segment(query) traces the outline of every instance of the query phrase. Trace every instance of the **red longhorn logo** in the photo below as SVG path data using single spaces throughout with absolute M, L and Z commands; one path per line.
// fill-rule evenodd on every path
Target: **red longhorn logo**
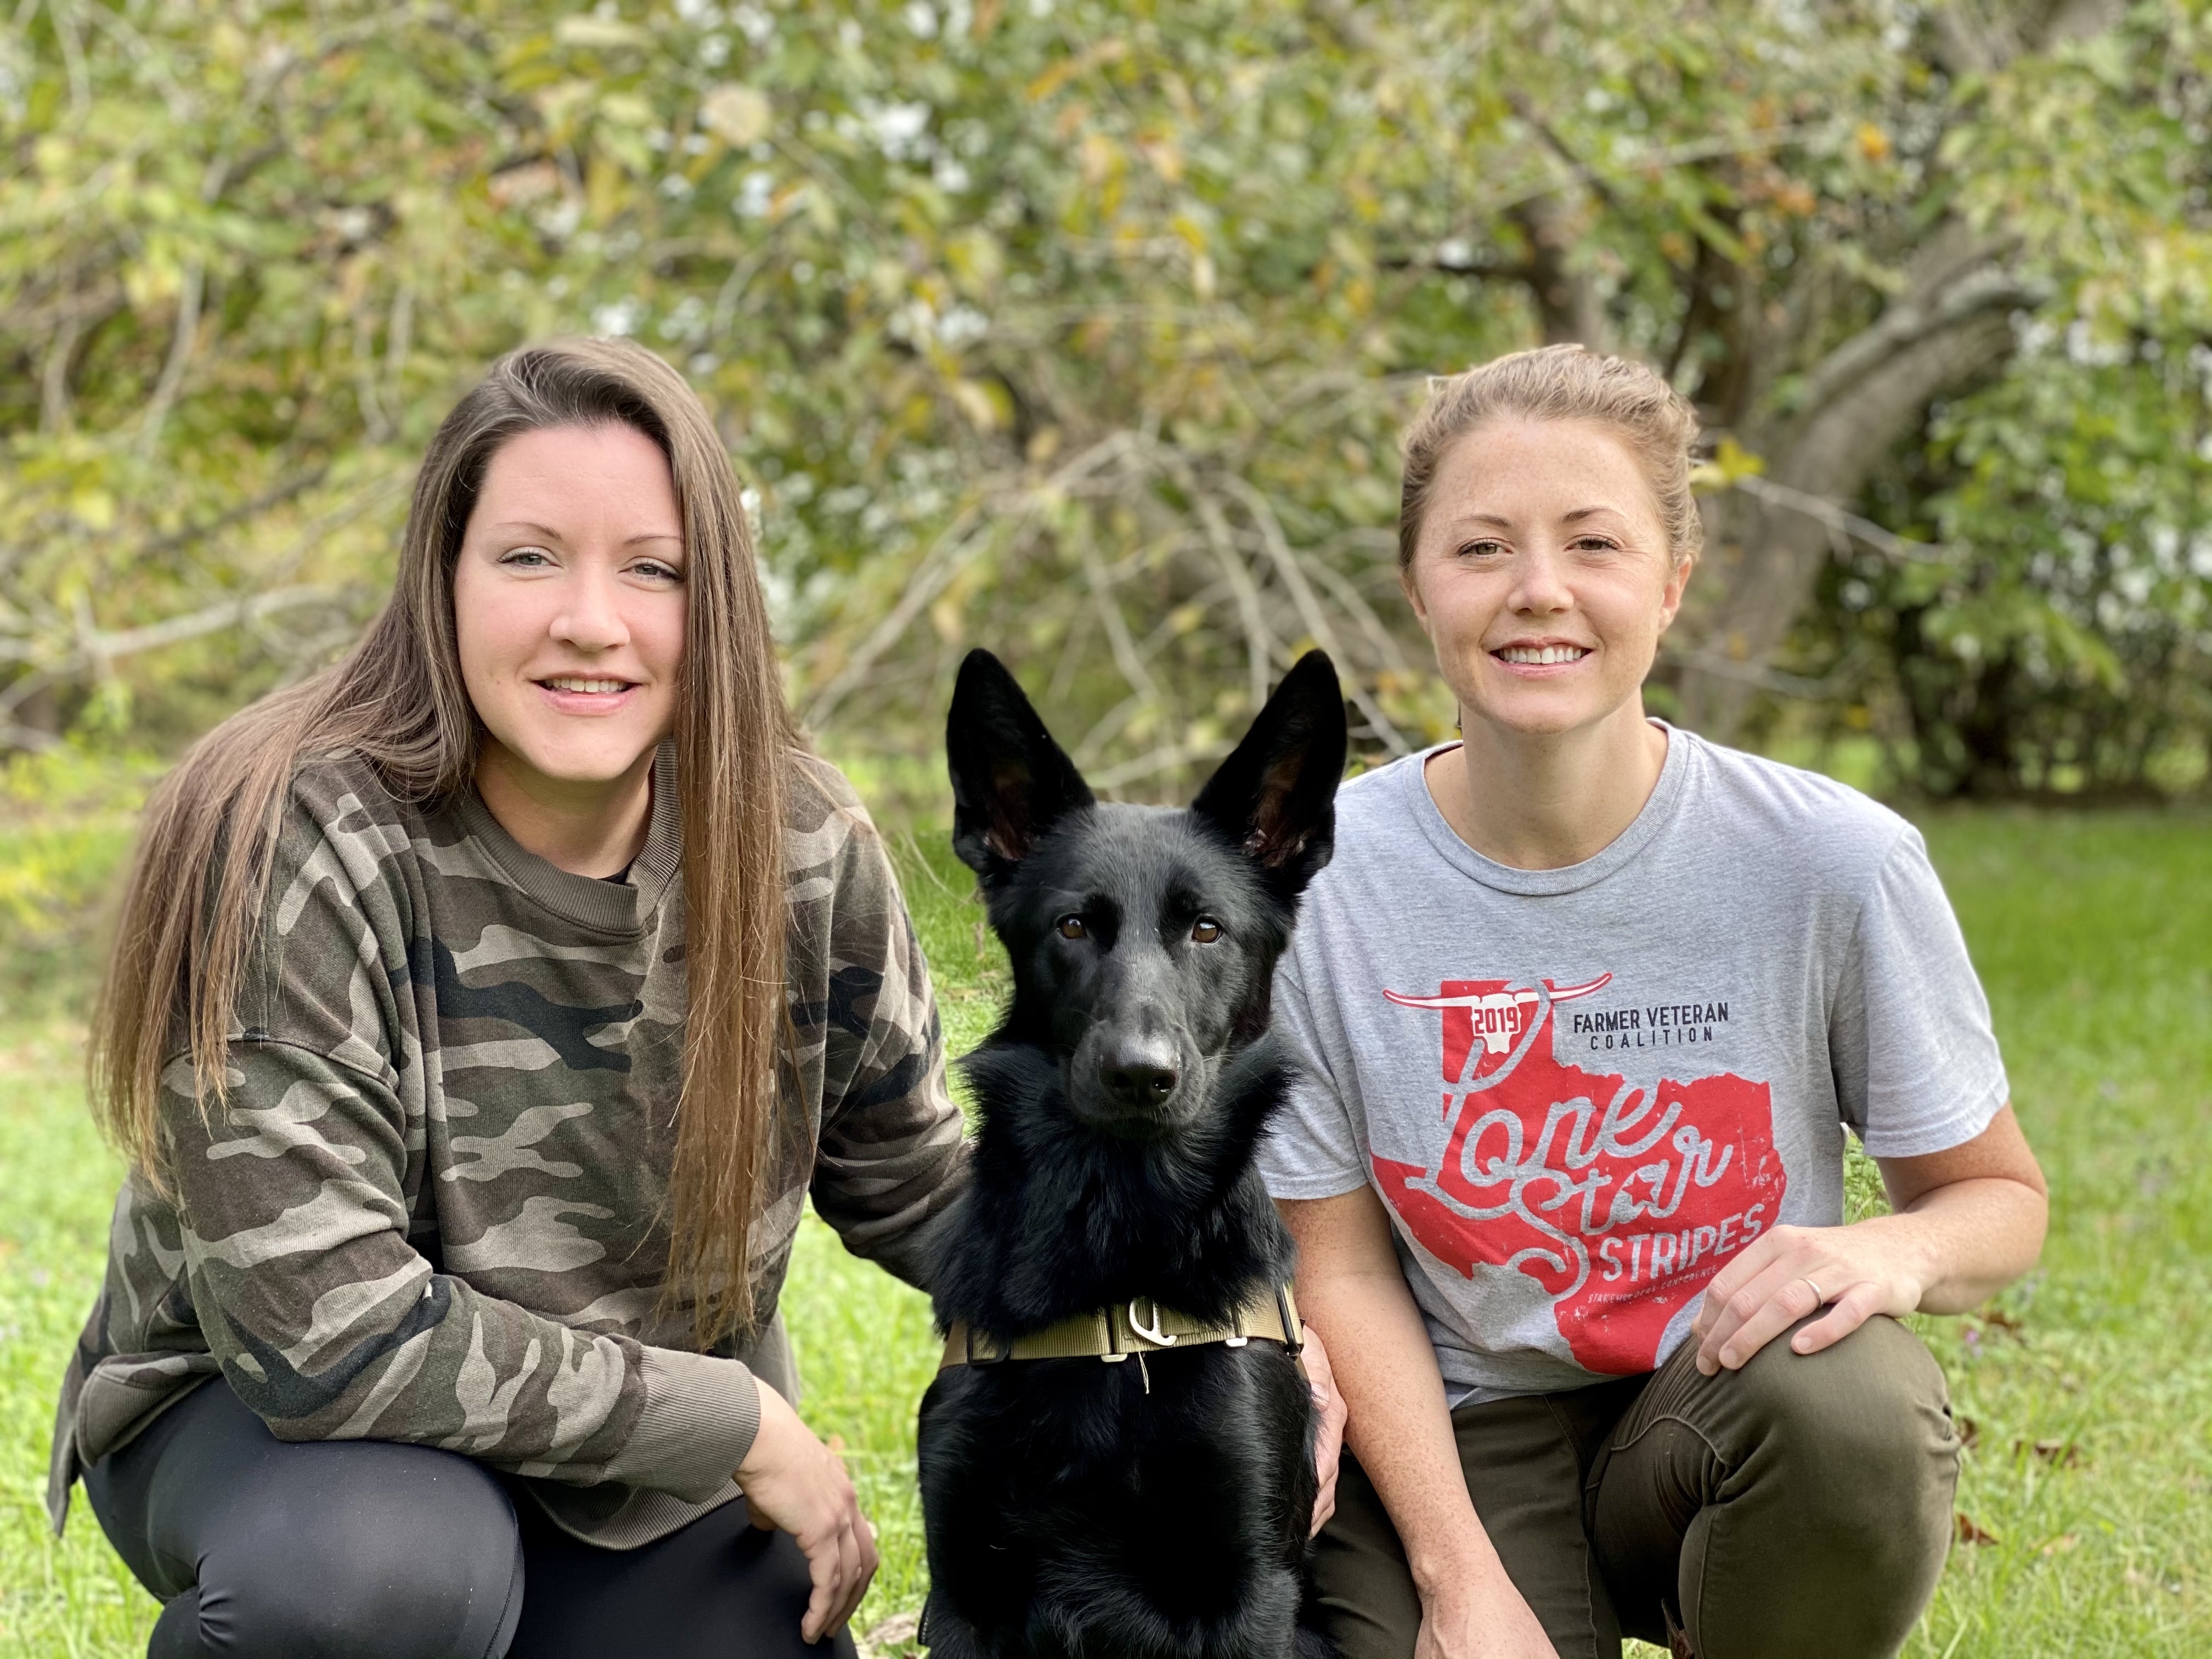
M 1436 997 L 1419 997 L 1385 989 L 1385 998 L 1401 1006 L 1437 1009 L 1443 1012 L 1443 1072 L 1445 1083 L 1457 1085 L 1465 1079 L 1468 1058 L 1478 1036 L 1484 1046 L 1475 1075 L 1486 1077 L 1510 1064 L 1541 998 L 1535 989 L 1509 989 L 1504 981 L 1443 981 Z M 1607 973 L 1583 985 L 1562 988 L 1544 981 L 1553 1004 L 1587 997 L 1610 983 L 1613 975 Z

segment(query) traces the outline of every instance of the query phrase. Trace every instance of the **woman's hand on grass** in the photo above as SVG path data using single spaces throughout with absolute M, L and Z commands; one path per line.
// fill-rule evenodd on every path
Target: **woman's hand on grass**
M 1302 1356 L 1316 1413 L 1314 1449 L 1318 1485 L 1309 1535 L 1316 1535 L 1334 1512 L 1337 1485 L 1345 1429 L 1349 1410 L 1337 1387 L 1326 1349 L 1316 1332 L 1310 1325 L 1304 1328 Z
M 872 1580 L 878 1562 L 873 1531 L 862 1512 L 849 1476 L 837 1454 L 817 1437 L 776 1390 L 762 1383 L 760 1425 L 751 1447 L 733 1476 L 747 1498 L 752 1526 L 764 1529 L 792 1533 L 807 1561 L 813 1589 L 801 1625 L 802 1638 L 811 1644 L 835 1634 L 852 1616 Z
M 1908 1229 L 1882 1226 L 1906 1218 L 1884 1218 L 1849 1226 L 1814 1227 L 1778 1225 L 1764 1233 L 1712 1279 L 1691 1327 L 1699 1371 L 1707 1376 L 1740 1368 L 1771 1340 L 1827 1304 L 1828 1313 L 1797 1331 L 1790 1342 L 1793 1352 L 1809 1355 L 1838 1342 L 1878 1313 L 1899 1317 L 1919 1308 L 1924 1291 L 1925 1244 Z

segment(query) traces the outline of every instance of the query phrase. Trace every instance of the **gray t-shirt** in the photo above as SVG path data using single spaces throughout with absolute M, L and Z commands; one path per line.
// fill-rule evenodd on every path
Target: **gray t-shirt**
M 1774 1224 L 1839 1224 L 1845 1126 L 1878 1158 L 1947 1150 L 1979 1134 L 2009 1097 L 1984 995 L 1919 834 L 1902 818 L 1841 784 L 1668 729 L 1668 752 L 1656 790 L 1630 827 L 1595 858 L 1564 869 L 1524 872 L 1491 862 L 1456 836 L 1427 792 L 1420 755 L 1356 779 L 1338 797 L 1335 858 L 1314 883 L 1278 975 L 1276 1021 L 1310 1070 L 1261 1152 L 1275 1196 L 1312 1200 L 1374 1185 L 1390 1215 L 1399 1255 L 1455 1398 L 1546 1392 L 1656 1368 L 1683 1339 L 1702 1288 L 1732 1256 Z

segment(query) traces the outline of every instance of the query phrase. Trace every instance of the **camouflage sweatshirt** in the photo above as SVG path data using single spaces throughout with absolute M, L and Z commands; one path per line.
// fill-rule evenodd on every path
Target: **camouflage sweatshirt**
M 78 1470 L 125 1443 L 165 1407 L 218 1372 L 282 1440 L 380 1437 L 461 1452 L 514 1475 L 573 1534 L 617 1548 L 649 1543 L 727 1499 L 759 1420 L 756 1374 L 789 1395 L 795 1383 L 775 1307 L 805 1196 L 855 1251 L 915 1281 L 923 1227 L 949 1200 L 963 1151 L 927 970 L 879 839 L 847 782 L 823 761 L 794 757 L 787 822 L 787 985 L 798 1062 L 782 1097 L 789 1148 L 766 1179 L 750 1240 L 762 1328 L 713 1354 L 690 1350 L 688 1308 L 656 1311 L 668 1249 L 663 1201 L 673 1142 L 685 1012 L 684 912 L 672 745 L 657 760 L 647 844 L 619 884 L 568 874 L 520 848 L 473 794 L 428 814 L 395 801 L 363 763 L 342 756 L 306 763 L 294 781 L 257 950 L 230 1032 L 228 1108 L 202 1124 L 186 1060 L 173 1059 L 162 1079 L 174 1201 L 128 1178 L 115 1206 L 106 1282 L 64 1379 L 48 1498 L 58 1528 Z

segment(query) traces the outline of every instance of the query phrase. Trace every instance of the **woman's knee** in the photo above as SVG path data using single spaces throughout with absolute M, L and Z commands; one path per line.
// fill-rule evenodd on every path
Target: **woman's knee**
M 1935 1517 L 1928 1523 L 1948 1534 L 1959 1449 L 1941 1368 L 1919 1339 L 1895 1320 L 1878 1316 L 1835 1345 L 1810 1356 L 1793 1352 L 1785 1335 L 1767 1345 L 1738 1374 L 1754 1439 L 1814 1503 L 1825 1502 L 1863 1517 L 1873 1530 L 1893 1529 L 1919 1510 Z
M 1718 1487 L 1684 1535 L 1678 1580 L 1696 1651 L 1720 1658 L 1745 1653 L 1893 1653 L 1931 1595 L 1950 1544 L 1958 1448 L 1940 1369 L 1920 1341 L 1896 1322 L 1880 1317 L 1816 1355 L 1796 1355 L 1779 1336 L 1736 1373 L 1715 1378 L 1705 1424 L 1717 1456 Z
M 523 1592 L 523 1557 L 511 1503 L 489 1472 L 466 1459 L 417 1447 L 362 1443 L 319 1448 L 337 1454 L 327 1477 L 301 1489 L 291 1503 L 264 1508 L 213 1543 L 201 1559 L 197 1591 L 197 1629 L 204 1651 L 250 1659 L 500 1659 L 511 1639 Z

